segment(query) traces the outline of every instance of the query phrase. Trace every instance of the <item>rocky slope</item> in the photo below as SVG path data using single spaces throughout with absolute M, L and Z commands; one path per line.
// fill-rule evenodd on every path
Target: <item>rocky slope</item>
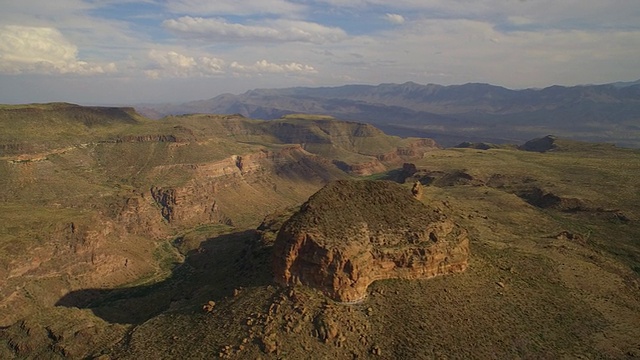
M 468 265 L 469 243 L 466 231 L 457 225 L 438 209 L 425 205 L 414 198 L 408 189 L 395 183 L 379 181 L 337 181 L 326 186 L 311 197 L 283 226 L 279 232 L 274 247 L 274 267 L 275 281 L 284 285 L 304 284 L 321 290 L 337 301 L 350 302 L 362 300 L 367 294 L 367 288 L 373 281 L 392 278 L 412 279 L 427 278 L 464 271 Z

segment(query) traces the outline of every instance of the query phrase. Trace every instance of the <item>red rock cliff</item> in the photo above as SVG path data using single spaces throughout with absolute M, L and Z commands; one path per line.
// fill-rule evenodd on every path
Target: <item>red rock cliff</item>
M 466 231 L 457 225 L 438 209 L 426 205 L 413 198 L 409 189 L 395 183 L 379 181 L 337 181 L 326 186 L 310 198 L 282 227 L 278 234 L 274 247 L 274 273 L 276 282 L 285 285 L 303 284 L 320 289 L 335 300 L 347 302 L 358 301 L 366 296 L 368 286 L 375 280 L 394 278 L 411 279 L 426 278 L 464 271 L 468 265 L 469 243 Z

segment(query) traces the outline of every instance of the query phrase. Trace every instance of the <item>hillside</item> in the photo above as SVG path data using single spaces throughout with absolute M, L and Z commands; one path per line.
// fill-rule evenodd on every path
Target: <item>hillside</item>
M 36 148 L 0 146 L 0 270 L 0 358 L 89 358 L 112 359 L 147 358 L 309 358 L 310 354 L 319 358 L 631 358 L 640 356 L 640 268 L 639 225 L 640 151 L 549 136 L 518 146 L 441 149 L 430 139 L 390 137 L 372 125 L 338 120 L 324 116 L 292 115 L 273 121 L 254 120 L 240 115 L 184 115 L 151 121 L 128 109 L 112 110 L 53 104 L 19 106 L 42 115 L 15 117 L 0 107 L 0 119 L 14 130 L 0 144 L 44 144 Z M 280 286 L 277 279 L 280 229 L 287 223 L 317 238 L 328 234 L 322 244 L 340 247 L 346 232 L 359 228 L 370 219 L 373 232 L 355 242 L 392 244 L 349 255 L 386 254 L 390 261 L 374 263 L 376 270 L 445 268 L 447 261 L 421 267 L 427 254 L 447 254 L 427 245 L 453 234 L 469 249 L 464 271 L 445 276 L 380 277 L 364 288 L 367 295 L 354 304 L 340 303 L 317 287 L 304 285 Z M 377 274 L 356 262 L 348 267 L 339 254 L 328 260 L 326 251 L 305 257 L 324 264 L 342 264 L 346 274 Z M 414 183 L 423 184 L 420 201 L 410 195 Z M 325 211 L 304 211 L 304 202 Z M 51 133 L 42 124 L 57 123 Z M 438 225 L 423 232 L 426 221 Z
M 433 138 L 444 145 L 451 146 L 464 141 L 476 142 L 517 143 L 548 134 L 554 134 L 578 140 L 608 142 L 628 147 L 639 147 L 640 129 L 640 86 L 636 83 L 623 83 L 566 87 L 554 86 L 542 89 L 513 90 L 487 84 L 470 84 L 446 86 L 431 84 L 425 85 L 408 82 L 403 84 L 357 85 L 317 88 L 257 89 L 239 95 L 225 94 L 211 99 L 191 102 L 180 105 L 141 106 L 140 111 L 157 114 L 204 113 L 239 113 L 249 117 L 272 119 L 291 113 L 329 114 L 338 118 L 371 123 L 389 133 L 402 136 L 424 136 Z
M 16 105 L 0 105 L 0 151 L 4 154 L 18 154 L 28 152 L 32 153 L 37 151 L 50 149 L 55 146 L 60 147 L 78 144 L 94 139 L 104 138 L 124 128 L 143 121 L 141 116 L 137 114 L 133 108 L 116 108 L 82 107 L 77 105 L 64 103 L 54 103 L 50 104 Z

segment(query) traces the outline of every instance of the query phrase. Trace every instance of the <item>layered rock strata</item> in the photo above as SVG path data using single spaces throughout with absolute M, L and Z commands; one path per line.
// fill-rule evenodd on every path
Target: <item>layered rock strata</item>
M 275 281 L 283 285 L 303 284 L 319 289 L 336 301 L 355 302 L 366 297 L 368 287 L 373 281 L 392 278 L 411 279 L 421 279 L 463 271 L 468 267 L 469 241 L 466 230 L 456 224 L 437 208 L 426 205 L 414 198 L 408 188 L 395 183 L 384 181 L 344 181 L 330 183 L 315 194 L 282 226 L 275 241 L 273 262 Z

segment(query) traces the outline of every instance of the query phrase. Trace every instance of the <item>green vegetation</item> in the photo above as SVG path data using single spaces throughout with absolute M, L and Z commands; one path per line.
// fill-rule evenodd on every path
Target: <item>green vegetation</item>
M 147 121 L 131 108 L 112 108 L 82 107 L 77 105 L 61 103 L 51 104 L 13 105 L 0 107 L 0 144 L 4 145 L 3 154 L 19 154 L 26 151 L 45 151 L 83 144 L 92 141 L 107 140 L 115 134 L 132 125 Z
M 301 207 L 301 211 L 292 216 L 287 225 L 297 229 L 309 227 L 314 231 L 326 236 L 316 241 L 331 241 L 337 244 L 345 243 L 353 236 L 354 224 L 367 224 L 367 229 L 373 234 L 386 231 L 391 226 L 403 229 L 409 233 L 421 231 L 425 225 L 439 219 L 434 210 L 415 200 L 406 187 L 390 181 L 348 180 L 331 182 L 313 195 Z

